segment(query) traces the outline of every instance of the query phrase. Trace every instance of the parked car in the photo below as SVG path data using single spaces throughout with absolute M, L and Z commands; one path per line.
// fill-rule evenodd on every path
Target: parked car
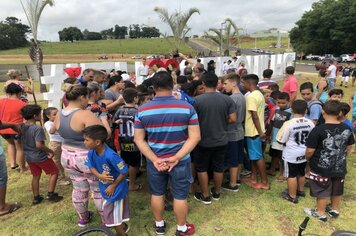
M 334 56 L 333 54 L 326 54 L 323 56 L 319 57 L 320 62 L 321 61 L 327 59 L 337 61 L 338 63 L 342 62 L 342 61 L 341 57 Z
M 130 58 L 134 59 L 142 59 L 142 56 L 140 55 L 136 55 Z
M 304 59 L 309 60 L 319 60 L 321 56 L 319 55 L 310 54 L 304 57 L 306 58 Z
M 344 54 L 340 55 L 342 62 L 355 62 L 355 57 L 354 59 L 353 55 L 349 54 Z
M 253 51 L 251 52 L 259 53 L 263 53 L 263 50 L 261 49 L 256 48 L 251 50 Z
M 327 70 L 328 67 L 331 61 L 334 61 L 330 59 L 324 59 L 321 61 L 316 63 L 315 66 L 315 68 L 318 72 L 321 69 Z M 336 66 L 339 72 L 340 71 L 341 71 L 343 67 L 341 66 L 343 65 L 337 64 Z
M 160 58 L 156 55 L 150 55 L 146 58 L 149 59 L 155 59 Z

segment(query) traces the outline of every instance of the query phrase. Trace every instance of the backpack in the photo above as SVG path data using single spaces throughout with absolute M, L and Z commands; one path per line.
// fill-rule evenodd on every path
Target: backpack
M 310 110 L 313 105 L 320 105 L 323 109 L 323 105 L 324 105 L 320 100 L 316 99 L 314 100 L 313 100 L 308 104 L 307 111 L 307 115 L 310 115 Z M 317 125 L 325 123 L 325 121 L 322 115 L 322 113 L 321 113 L 316 124 Z

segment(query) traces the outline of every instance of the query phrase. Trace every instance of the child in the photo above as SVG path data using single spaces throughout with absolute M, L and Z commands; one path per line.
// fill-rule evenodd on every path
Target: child
M 48 192 L 46 196 L 46 200 L 53 202 L 57 202 L 63 199 L 63 197 L 54 192 L 56 186 L 58 175 L 58 169 L 52 159 L 55 153 L 52 150 L 45 146 L 45 142 L 46 138 L 43 129 L 35 124 L 36 122 L 41 120 L 41 107 L 37 105 L 27 105 L 21 109 L 21 113 L 24 119 L 26 120 L 24 124 L 21 129 L 21 140 L 23 144 L 23 148 L 25 153 L 25 158 L 28 164 L 30 169 L 33 176 L 32 181 L 32 189 L 34 197 L 32 204 L 38 204 L 43 201 L 43 197 L 39 193 L 39 187 L 42 170 L 47 174 L 50 175 L 48 186 Z
M 346 125 L 337 120 L 341 110 L 341 104 L 337 101 L 328 101 L 324 104 L 323 111 L 323 115 L 325 120 L 325 124 L 320 125 L 314 128 L 310 133 L 306 141 L 306 146 L 307 148 L 305 153 L 306 159 L 310 161 L 310 177 L 309 181 L 310 189 L 310 195 L 317 198 L 316 203 L 316 208 L 305 208 L 303 212 L 314 217 L 323 222 L 327 222 L 326 212 L 330 217 L 335 218 L 339 216 L 339 206 L 344 188 L 344 181 L 346 173 L 346 156 L 350 153 L 351 148 L 355 141 L 351 131 Z M 331 200 L 331 204 L 328 205 L 328 200 L 329 196 Z
M 308 135 L 315 125 L 311 120 L 304 118 L 304 116 L 307 110 L 307 103 L 302 100 L 295 100 L 292 104 L 292 110 L 293 118 L 290 120 L 285 122 L 279 131 L 278 131 L 276 139 L 278 143 L 285 145 L 283 149 L 282 156 L 284 163 L 284 177 L 287 178 L 287 183 L 288 189 L 281 194 L 283 198 L 293 203 L 298 203 L 298 197 L 305 197 L 304 187 L 306 162 L 305 155 L 305 140 Z
M 335 100 L 340 102 L 342 100 L 344 93 L 342 89 L 334 89 L 330 90 L 328 94 L 329 98 L 329 100 Z
M 58 111 L 58 109 L 54 107 L 49 107 L 44 110 L 43 121 L 44 119 L 44 127 L 49 137 L 50 142 L 48 143 L 48 147 L 54 152 L 54 156 L 53 159 L 56 165 L 59 170 L 59 178 L 58 185 L 69 185 L 70 181 L 65 177 L 64 169 L 61 164 L 61 149 L 63 138 L 59 135 L 54 126 L 54 121 Z
M 348 118 L 347 120 L 347 115 L 349 112 L 351 108 L 349 107 L 351 106 L 344 102 L 342 102 L 340 103 L 341 107 L 341 112 L 338 118 L 339 118 L 339 121 L 347 125 L 351 130 L 352 131 L 353 131 L 353 127 L 352 123 Z
M 119 131 L 119 140 L 121 153 L 120 154 L 123 159 L 129 166 L 129 191 L 137 191 L 142 188 L 142 184 L 136 184 L 136 176 L 139 170 L 141 162 L 141 154 L 134 142 L 134 120 L 136 115 L 138 111 L 136 107 L 138 100 L 138 93 L 136 89 L 128 88 L 123 91 L 123 96 L 125 104 L 122 108 L 118 109 L 115 115 L 113 121 L 117 124 Z
M 276 109 L 270 125 L 268 134 L 271 134 L 271 145 L 269 153 L 272 159 L 270 169 L 266 173 L 273 176 L 275 175 L 275 170 L 278 165 L 280 166 L 280 174 L 277 178 L 278 181 L 282 181 L 285 180 L 282 174 L 283 172 L 283 166 L 281 163 L 283 146 L 278 143 L 276 139 L 277 134 L 280 128 L 282 127 L 283 123 L 291 118 L 291 111 L 289 107 L 289 97 L 288 93 L 283 92 L 278 95 L 277 104 L 278 108 Z
M 125 176 L 128 171 L 127 165 L 125 163 L 118 154 L 111 149 L 105 144 L 108 134 L 106 129 L 100 125 L 93 125 L 85 128 L 83 132 L 84 136 L 84 142 L 86 146 L 90 150 L 88 153 L 88 157 L 85 163 L 90 169 L 90 170 L 99 180 L 99 186 L 101 194 L 104 199 L 102 208 L 103 212 L 103 223 L 108 227 L 114 227 L 118 236 L 124 236 L 128 232 L 129 228 L 125 222 L 129 220 L 128 195 L 128 185 Z
M 345 66 L 342 70 L 342 80 L 340 84 L 340 87 L 345 86 L 345 88 L 347 88 L 348 82 L 351 75 L 352 69 L 350 68 L 350 64 L 348 63 L 347 62 Z
M 251 183 L 251 187 L 259 189 L 268 190 L 270 189 L 267 179 L 266 171 L 265 166 L 265 162 L 263 158 L 262 143 L 266 138 L 265 130 L 264 117 L 265 100 L 263 96 L 257 87 L 259 79 L 257 75 L 253 74 L 247 74 L 242 77 L 242 87 L 251 93 L 246 97 L 246 105 L 245 128 L 245 134 L 249 157 L 252 162 L 252 172 L 250 178 L 245 178 L 244 181 Z M 257 171 L 259 171 L 261 178 L 261 183 L 257 183 Z

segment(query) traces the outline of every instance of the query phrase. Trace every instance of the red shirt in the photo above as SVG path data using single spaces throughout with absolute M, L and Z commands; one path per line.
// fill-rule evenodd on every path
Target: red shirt
M 288 75 L 286 79 L 285 78 L 283 87 L 282 92 L 285 92 L 289 94 L 290 97 L 293 92 L 297 92 L 298 90 L 298 82 L 295 76 L 293 75 Z
M 13 99 L 3 98 L 5 99 L 0 99 L 0 118 L 2 122 L 7 123 L 14 123 L 19 124 L 23 123 L 23 119 L 20 109 L 28 104 L 18 99 Z M 17 134 L 15 131 L 10 128 L 6 129 L 0 130 L 0 134 Z

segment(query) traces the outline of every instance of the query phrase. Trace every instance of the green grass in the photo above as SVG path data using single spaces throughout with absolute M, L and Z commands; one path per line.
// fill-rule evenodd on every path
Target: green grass
M 167 41 L 166 39 L 162 38 L 158 38 L 156 39 L 129 39 L 107 40 L 90 41 L 66 42 L 45 42 L 41 43 L 41 47 L 45 55 L 68 54 L 165 54 L 169 52 L 172 52 L 175 48 L 172 43 L 172 40 Z M 23 48 L 8 50 L 4 50 L 0 51 L 0 55 L 23 55 L 28 53 L 28 47 Z M 194 51 L 184 44 L 180 50 L 184 53 L 188 53 Z
M 271 191 L 260 191 L 252 189 L 243 183 L 238 193 L 223 192 L 220 202 L 213 201 L 212 205 L 206 206 L 194 200 L 192 196 L 189 197 L 189 212 L 188 221 L 196 225 L 196 236 L 222 235 L 220 236 L 251 235 L 296 235 L 298 227 L 304 218 L 303 208 L 315 206 L 315 199 L 308 196 L 297 204 L 293 204 L 283 200 L 279 196 L 281 191 L 286 188 L 286 183 L 279 183 L 270 177 Z M 7 202 L 19 201 L 23 203 L 23 208 L 13 214 L 1 218 L 0 235 L 71 235 L 81 229 L 76 224 L 78 219 L 71 202 L 71 186 L 58 186 L 57 191 L 66 197 L 62 202 L 51 204 L 46 202 L 37 206 L 32 206 L 31 177 L 28 173 L 24 174 L 8 169 L 9 176 Z M 329 235 L 336 230 L 349 230 L 356 231 L 355 217 L 356 213 L 356 167 L 351 164 L 356 162 L 356 155 L 348 156 L 348 171 L 345 184 L 345 192 L 341 205 L 341 214 L 338 220 L 330 220 L 326 223 L 319 223 L 316 219 L 311 219 L 304 235 Z M 130 222 L 131 230 L 129 235 L 147 235 L 143 226 L 147 225 L 149 232 L 154 235 L 152 228 L 153 219 L 150 209 L 150 196 L 147 190 L 147 183 L 144 175 L 137 180 L 144 185 L 144 191 L 130 193 Z M 165 212 L 165 218 L 169 223 L 167 235 L 173 235 L 175 228 L 175 218 L 173 212 Z M 316 74 L 309 74 L 300 79 L 300 83 L 307 81 L 316 82 Z M 43 175 L 41 183 L 41 193 L 45 194 L 48 177 Z M 353 88 L 344 89 L 346 101 L 354 90 Z M 96 213 L 94 220 L 90 225 L 100 225 L 99 218 Z M 93 203 L 89 209 L 95 210 Z

